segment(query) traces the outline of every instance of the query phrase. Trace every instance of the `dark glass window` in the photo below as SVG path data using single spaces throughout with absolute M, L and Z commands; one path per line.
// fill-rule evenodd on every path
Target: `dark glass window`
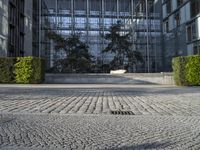
M 19 20 L 19 24 L 20 32 L 24 33 L 24 17 L 21 13 Z
M 115 0 L 106 0 L 105 3 L 105 10 L 111 12 L 117 11 L 117 1 Z
M 12 4 L 14 3 L 10 3 L 9 6 L 9 22 L 14 25 L 15 23 L 15 17 L 16 9 L 15 5 Z
M 10 27 L 9 32 L 9 44 L 14 45 L 15 41 L 15 37 L 14 39 L 15 35 L 15 28 L 14 27 Z
M 86 5 L 86 0 L 74 0 L 75 4 L 75 10 L 77 10 L 86 11 L 86 7 L 87 3 Z
M 189 43 L 192 39 L 192 33 L 191 26 L 188 26 L 187 29 L 187 39 Z
M 49 13 L 55 13 L 56 11 L 56 1 L 54 0 L 42 0 L 44 1 L 42 6 L 44 11 L 46 7 L 47 8 L 48 8 Z M 45 11 L 45 13 L 46 13 L 46 12 Z
M 168 14 L 171 13 L 172 8 L 171 1 L 172 0 L 168 0 L 166 4 L 167 8 L 167 12 Z
M 101 11 L 101 0 L 91 0 L 89 1 L 90 5 L 90 11 Z
M 148 1 L 148 6 L 149 12 L 153 13 L 154 11 L 154 2 L 152 1 Z
M 9 0 L 9 32 L 8 36 L 9 38 L 8 42 L 9 48 L 9 52 L 8 56 L 16 57 L 18 56 L 22 56 L 22 54 L 24 51 L 24 46 L 21 45 L 24 45 L 24 0 Z
M 197 35 L 196 22 L 192 22 L 189 26 L 188 24 L 187 31 L 187 38 L 188 42 L 192 42 L 190 41 L 197 39 Z
M 167 32 L 168 34 L 169 30 L 169 22 L 167 20 L 164 24 L 164 28 L 165 32 Z
M 19 0 L 19 9 L 21 13 L 24 13 L 24 0 Z
M 122 12 L 130 12 L 131 10 L 131 1 L 129 0 L 119 0 L 119 11 Z
M 22 35 L 20 35 L 19 39 L 19 43 L 20 55 L 23 56 L 24 54 L 24 36 Z
M 192 24 L 192 39 L 196 39 L 197 37 L 197 31 L 195 22 L 193 23 Z
M 200 43 L 195 43 L 193 49 L 193 54 L 195 55 L 199 55 L 200 53 Z
M 57 3 L 58 7 L 57 10 L 58 8 L 58 13 L 63 14 L 69 14 L 71 10 L 71 0 L 58 0 L 58 5 Z
M 180 13 L 178 13 L 180 12 L 176 13 L 174 17 L 176 22 L 176 27 L 180 26 L 181 16 L 180 18 Z
M 177 6 L 181 6 L 179 5 L 183 4 L 184 0 L 177 0 Z
M 200 0 L 191 0 L 191 17 L 194 17 L 200 13 Z

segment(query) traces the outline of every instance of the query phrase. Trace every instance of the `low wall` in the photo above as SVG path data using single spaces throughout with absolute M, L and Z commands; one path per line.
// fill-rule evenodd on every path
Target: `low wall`
M 118 84 L 122 83 L 127 84 L 157 84 L 174 85 L 174 81 L 172 73 L 130 73 L 126 74 L 119 75 L 103 74 L 46 74 L 45 81 L 47 83 L 67 84 Z

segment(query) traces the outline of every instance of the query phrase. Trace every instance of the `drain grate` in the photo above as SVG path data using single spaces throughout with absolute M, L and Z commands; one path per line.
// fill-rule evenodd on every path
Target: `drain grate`
M 114 115 L 136 115 L 131 111 L 126 111 L 118 110 L 116 111 L 111 111 L 111 114 Z

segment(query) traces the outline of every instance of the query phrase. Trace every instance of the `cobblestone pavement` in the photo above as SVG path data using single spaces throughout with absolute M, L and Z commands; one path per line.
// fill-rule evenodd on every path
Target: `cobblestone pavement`
M 14 85 L 0 85 L 0 149 L 5 150 L 65 150 L 72 149 L 99 150 L 126 149 L 130 150 L 135 149 L 181 149 L 185 150 L 192 149 L 196 150 L 200 149 L 200 88 L 196 87 L 183 88 L 152 85 L 39 85 L 26 86 Z M 131 111 L 135 115 L 111 115 L 115 110 L 126 111 Z
M 76 87 L 71 88 L 68 85 L 67 88 L 52 88 L 33 86 L 20 88 L 14 87 L 1 87 L 0 92 L 0 113 L 41 113 L 64 114 L 75 114 L 73 113 L 82 114 L 111 114 L 111 112 L 119 110 L 124 111 L 132 111 L 136 115 L 200 115 L 200 88 L 179 88 L 175 87 L 155 86 L 151 85 L 147 86 L 131 86 L 127 84 L 128 88 L 123 87 L 123 86 L 119 89 L 120 85 L 101 85 L 100 88 L 91 85 L 91 87 L 81 88 L 77 85 Z
M 8 121 L 0 124 L 0 149 L 10 150 L 11 149 L 40 149 L 44 148 L 49 149 L 68 149 L 78 149 L 80 150 L 85 149 L 89 150 L 96 149 L 106 150 L 119 149 L 129 149 L 127 150 L 136 149 L 179 149 L 184 150 L 193 149 L 200 150 L 200 117 L 188 116 L 189 117 L 177 116 L 125 116 L 97 115 L 8 115 Z

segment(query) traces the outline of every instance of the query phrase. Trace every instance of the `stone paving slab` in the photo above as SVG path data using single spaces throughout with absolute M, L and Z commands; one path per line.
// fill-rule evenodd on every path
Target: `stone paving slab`
M 4 117 L 14 118 L 12 121 L 0 124 L 0 149 L 3 150 L 19 149 L 36 150 L 65 150 L 71 149 L 88 150 L 118 150 L 120 149 L 125 150 L 154 149 L 158 150 L 163 149 L 167 149 L 196 150 L 200 149 L 200 117 L 188 116 L 189 117 L 181 116 L 154 116 L 150 115 L 146 116 L 123 116 L 101 115 L 46 115 L 5 115 Z

